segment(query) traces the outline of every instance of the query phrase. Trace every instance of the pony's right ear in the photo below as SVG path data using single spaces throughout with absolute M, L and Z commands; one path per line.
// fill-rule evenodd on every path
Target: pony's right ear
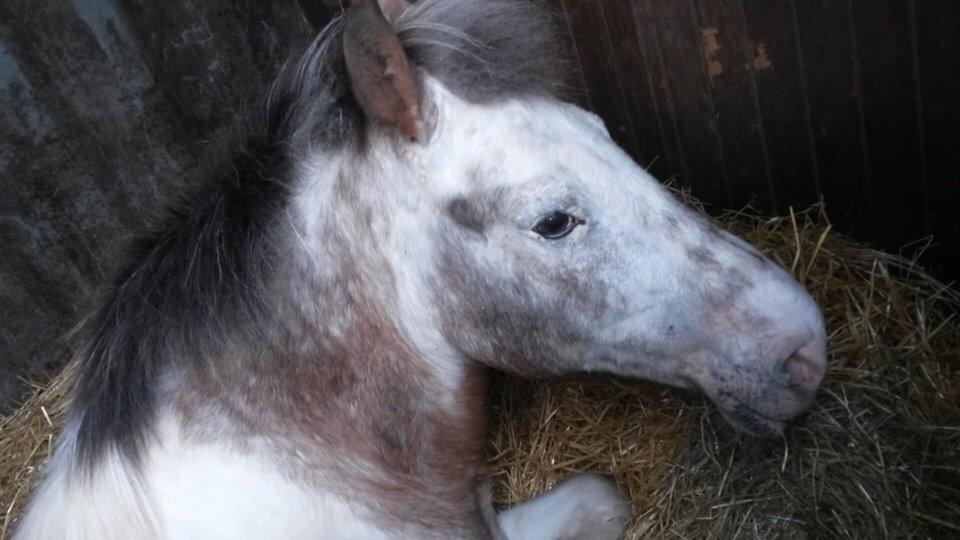
M 419 81 L 395 32 L 385 16 L 377 0 L 353 0 L 345 13 L 343 40 L 345 61 L 352 91 L 357 101 L 369 119 L 392 127 L 409 140 L 420 141 L 424 135 L 420 87 Z M 398 9 L 407 2 L 401 0 L 391 0 L 385 3 Z M 403 10 L 392 14 L 398 16 Z

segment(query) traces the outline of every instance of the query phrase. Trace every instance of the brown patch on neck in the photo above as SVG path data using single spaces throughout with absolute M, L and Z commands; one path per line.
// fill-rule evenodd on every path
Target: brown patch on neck
M 477 498 L 486 420 L 487 371 L 478 365 L 466 367 L 462 378 L 451 391 L 443 389 L 443 382 L 387 314 L 396 311 L 362 292 L 372 290 L 360 281 L 372 271 L 358 272 L 359 262 L 351 261 L 324 286 L 302 287 L 292 293 L 301 298 L 328 298 L 322 311 L 293 300 L 277 315 L 276 336 L 270 344 L 261 344 L 242 355 L 226 355 L 216 362 L 198 363 L 198 372 L 183 378 L 191 383 L 177 401 L 190 433 L 200 437 L 222 439 L 226 417 L 238 443 L 268 439 L 280 464 L 293 478 L 333 490 L 370 511 L 368 517 L 405 535 L 411 530 L 432 530 L 458 537 L 479 535 L 488 531 Z

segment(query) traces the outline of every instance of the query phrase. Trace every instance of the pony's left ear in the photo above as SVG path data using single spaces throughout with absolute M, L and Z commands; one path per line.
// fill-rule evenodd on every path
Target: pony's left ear
M 389 7 L 387 11 L 393 17 L 398 17 L 408 5 L 404 0 L 353 0 L 345 13 L 343 40 L 345 61 L 353 94 L 369 119 L 394 127 L 408 140 L 420 141 L 424 135 L 419 81 L 397 36 L 381 7 L 381 3 Z

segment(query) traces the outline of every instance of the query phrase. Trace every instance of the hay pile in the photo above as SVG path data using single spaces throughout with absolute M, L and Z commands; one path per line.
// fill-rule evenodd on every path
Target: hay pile
M 929 277 L 908 260 L 874 251 L 833 233 L 819 208 L 795 216 L 769 220 L 741 214 L 725 215 L 720 221 L 790 270 L 810 289 L 824 308 L 830 335 L 830 369 L 822 391 L 811 411 L 791 426 L 784 441 L 761 441 L 735 433 L 701 397 L 650 385 L 588 378 L 568 379 L 545 384 L 500 377 L 494 391 L 489 453 L 497 503 L 510 504 L 532 497 L 576 470 L 609 472 L 630 495 L 634 506 L 629 537 L 844 536 L 867 538 L 894 536 L 942 537 L 960 534 L 960 323 L 956 318 L 960 295 Z M 62 417 L 66 375 L 61 375 L 0 423 L 0 509 L 4 531 L 9 529 L 51 448 L 51 440 Z
M 0 540 L 6 539 L 16 518 L 22 511 L 30 490 L 39 477 L 43 465 L 51 455 L 59 428 L 65 418 L 65 400 L 69 386 L 70 369 L 66 369 L 46 386 L 36 386 L 31 397 L 12 413 L 0 418 Z

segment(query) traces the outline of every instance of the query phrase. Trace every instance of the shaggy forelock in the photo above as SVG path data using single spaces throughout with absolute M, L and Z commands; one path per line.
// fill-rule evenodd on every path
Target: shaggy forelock
M 538 1 L 506 0 L 422 0 L 406 11 L 394 24 L 399 38 L 412 63 L 464 99 L 475 102 L 489 102 L 523 96 L 561 96 L 567 88 L 569 65 L 556 16 Z M 299 58 L 285 66 L 271 93 L 270 106 L 271 124 L 282 129 L 293 144 L 307 142 L 337 147 L 358 133 L 363 125 L 362 114 L 350 94 L 342 47 L 342 16 L 337 16 L 319 35 Z

